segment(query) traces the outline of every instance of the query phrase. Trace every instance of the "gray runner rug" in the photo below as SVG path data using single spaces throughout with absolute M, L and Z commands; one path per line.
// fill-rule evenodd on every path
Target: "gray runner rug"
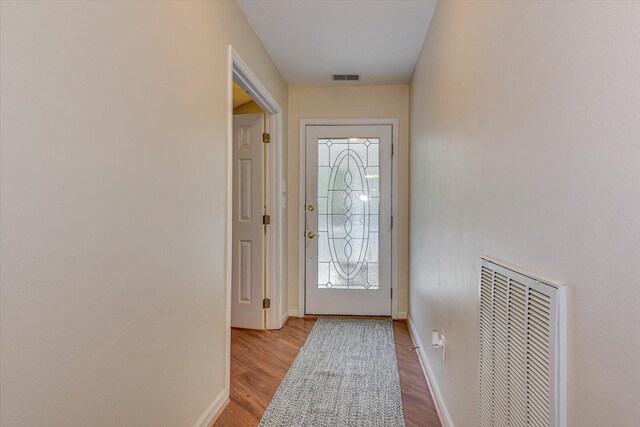
M 374 320 L 319 318 L 261 419 L 259 427 L 286 427 L 303 426 L 307 427 L 392 426 L 405 426 L 395 345 L 391 320 Z

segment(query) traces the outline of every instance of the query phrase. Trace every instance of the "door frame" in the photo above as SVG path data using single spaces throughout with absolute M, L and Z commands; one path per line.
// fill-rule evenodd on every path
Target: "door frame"
M 398 219 L 398 196 L 399 192 L 398 179 L 398 168 L 399 148 L 398 137 L 399 119 L 393 118 L 391 119 L 300 119 L 300 131 L 298 144 L 299 152 L 299 183 L 298 230 L 299 239 L 298 268 L 298 316 L 302 318 L 305 314 L 305 303 L 306 292 L 305 283 L 305 261 L 306 255 L 304 250 L 306 241 L 305 231 L 306 181 L 306 126 L 331 126 L 388 125 L 392 126 L 392 189 L 391 214 L 394 219 Z M 391 230 L 391 286 L 393 298 L 391 302 L 392 319 L 398 319 L 397 264 L 398 242 L 398 228 L 395 223 Z
M 232 232 L 233 200 L 233 81 L 241 86 L 266 113 L 266 124 L 265 131 L 271 134 L 271 140 L 266 149 L 267 172 L 266 177 L 267 199 L 267 211 L 272 221 L 266 229 L 266 274 L 265 298 L 271 299 L 271 306 L 266 312 L 266 329 L 280 329 L 287 317 L 282 302 L 286 294 L 285 284 L 282 278 L 283 266 L 283 229 L 282 224 L 283 174 L 282 145 L 283 125 L 282 108 L 251 70 L 232 45 L 228 45 L 227 114 L 226 175 L 227 182 L 226 191 L 225 247 L 226 317 L 226 383 L 228 389 L 230 382 L 231 315 L 232 268 L 233 252 Z

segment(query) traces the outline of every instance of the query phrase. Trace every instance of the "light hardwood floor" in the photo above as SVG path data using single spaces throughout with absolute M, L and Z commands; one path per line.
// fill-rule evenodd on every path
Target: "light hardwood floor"
M 214 426 L 256 426 L 313 326 L 315 319 L 307 319 L 291 318 L 282 329 L 271 331 L 260 331 L 233 329 L 231 341 L 231 384 L 230 403 L 217 420 Z M 428 427 L 441 425 L 415 350 L 410 350 L 413 346 L 406 322 L 394 321 L 394 331 L 401 384 L 404 413 L 407 427 L 418 426 Z

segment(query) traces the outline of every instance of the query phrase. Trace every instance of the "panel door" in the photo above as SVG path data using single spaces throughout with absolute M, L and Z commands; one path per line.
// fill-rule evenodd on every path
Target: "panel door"
M 264 128 L 263 114 L 249 114 L 245 115 L 234 115 L 233 122 L 233 221 L 232 240 L 233 244 L 232 261 L 232 294 L 231 327 L 255 329 L 264 329 L 264 310 L 262 304 L 264 296 L 264 227 L 262 220 L 264 209 L 264 188 L 263 181 L 264 159 L 262 136 Z

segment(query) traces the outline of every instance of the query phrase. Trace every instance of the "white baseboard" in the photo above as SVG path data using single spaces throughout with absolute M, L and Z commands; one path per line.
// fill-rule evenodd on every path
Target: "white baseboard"
M 407 312 L 399 312 L 401 311 L 397 312 L 397 319 L 400 320 L 406 320 L 407 318 Z
M 208 427 L 212 422 L 215 419 L 223 412 L 229 402 L 229 392 L 225 387 L 216 397 L 194 425 L 194 427 Z
M 451 417 L 447 409 L 441 392 L 427 358 L 425 351 L 426 348 L 421 341 L 410 316 L 407 317 L 407 322 L 412 340 L 417 349 L 416 348 L 418 356 L 436 407 L 441 424 L 445 427 L 454 427 Z
M 298 310 L 296 309 L 289 309 L 288 314 L 289 317 L 298 317 Z
M 285 311 L 284 314 L 282 314 L 280 321 L 280 328 L 282 328 L 283 327 L 290 316 L 288 311 Z

